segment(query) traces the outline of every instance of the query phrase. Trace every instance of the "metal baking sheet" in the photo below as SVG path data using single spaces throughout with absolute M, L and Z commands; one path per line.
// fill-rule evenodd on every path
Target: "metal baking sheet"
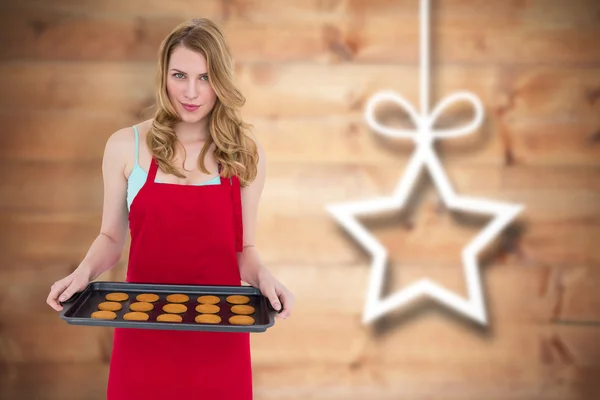
M 89 284 L 85 289 L 66 301 L 61 303 L 63 308 L 60 313 L 60 317 L 70 324 L 79 325 L 104 326 L 123 328 L 206 331 L 221 332 L 263 332 L 274 324 L 275 315 L 277 311 L 273 309 L 267 298 L 256 288 L 248 286 L 210 286 L 188 285 L 150 284 L 97 281 Z M 255 308 L 255 312 L 252 316 L 255 320 L 254 325 L 233 325 L 228 322 L 229 318 L 234 315 L 230 310 L 232 305 L 225 300 L 228 295 L 244 295 L 250 298 L 249 304 Z M 190 298 L 186 305 L 188 310 L 181 315 L 183 319 L 181 323 L 165 322 L 156 321 L 157 316 L 164 313 L 162 307 L 167 303 L 166 298 L 168 294 L 187 294 Z M 220 310 L 218 314 L 222 320 L 219 324 L 204 324 L 195 322 L 195 318 L 199 313 L 194 309 L 198 305 L 197 298 L 202 295 L 214 295 L 220 298 L 219 306 Z M 153 293 L 159 296 L 159 300 L 153 303 L 155 308 L 148 312 L 150 318 L 146 321 L 129 321 L 123 319 L 123 315 L 129 311 L 130 304 L 137 301 L 134 297 L 143 293 Z M 122 302 L 122 309 L 116 312 L 117 318 L 113 320 L 92 319 L 91 314 L 98 309 L 98 305 L 105 301 L 105 296 L 112 292 L 123 292 L 129 294 L 129 299 Z

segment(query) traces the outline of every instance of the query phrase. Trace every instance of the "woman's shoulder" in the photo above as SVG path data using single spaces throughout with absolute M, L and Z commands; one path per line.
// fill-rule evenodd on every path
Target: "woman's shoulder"
M 136 145 L 134 125 L 136 127 L 139 134 L 139 143 L 144 143 L 146 132 L 150 129 L 151 123 L 151 119 L 137 124 L 121 128 L 110 135 L 107 141 L 105 151 L 106 156 L 111 158 L 114 161 L 121 161 L 125 166 L 126 170 L 131 170 L 135 163 Z

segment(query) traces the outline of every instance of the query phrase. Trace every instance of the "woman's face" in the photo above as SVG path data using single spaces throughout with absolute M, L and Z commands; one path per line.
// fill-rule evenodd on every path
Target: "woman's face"
M 208 72 L 206 58 L 200 53 L 190 50 L 184 46 L 180 45 L 172 52 L 167 70 L 167 92 L 172 104 L 180 116 L 183 122 L 194 123 L 198 122 L 207 116 L 212 109 L 216 101 L 216 95 L 208 80 Z

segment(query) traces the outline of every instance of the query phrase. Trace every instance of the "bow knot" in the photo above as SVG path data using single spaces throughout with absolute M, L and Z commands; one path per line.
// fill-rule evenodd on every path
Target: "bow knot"
M 470 133 L 476 130 L 482 123 L 484 110 L 481 101 L 473 94 L 469 92 L 458 92 L 445 98 L 436 106 L 431 114 L 424 113 L 420 115 L 411 103 L 402 96 L 390 91 L 385 91 L 376 94 L 367 101 L 365 117 L 368 125 L 375 131 L 385 136 L 393 138 L 412 138 L 418 145 L 430 144 L 436 139 L 462 136 Z M 409 116 L 415 127 L 414 129 L 407 129 L 393 128 L 382 125 L 376 120 L 375 115 L 376 107 L 380 104 L 385 102 L 390 102 L 394 103 L 404 110 Z M 434 129 L 435 123 L 442 114 L 451 105 L 462 101 L 465 101 L 472 104 L 474 111 L 474 118 L 467 124 L 453 128 Z

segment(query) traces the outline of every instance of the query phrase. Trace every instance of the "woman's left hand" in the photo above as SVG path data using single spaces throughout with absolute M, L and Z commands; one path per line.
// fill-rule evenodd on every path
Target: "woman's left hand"
M 290 317 L 292 309 L 294 305 L 295 298 L 293 294 L 266 269 L 267 268 L 262 267 L 259 273 L 259 289 L 263 295 L 268 298 L 273 308 L 278 311 L 283 307 L 282 311 L 275 315 L 277 318 L 286 319 Z

